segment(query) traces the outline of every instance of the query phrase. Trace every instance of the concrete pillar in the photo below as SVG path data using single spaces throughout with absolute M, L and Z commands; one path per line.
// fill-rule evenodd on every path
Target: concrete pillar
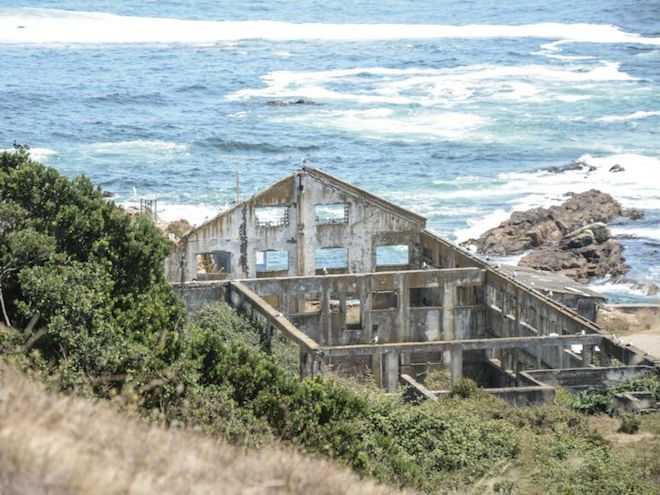
M 383 376 L 382 369 L 383 368 L 382 361 L 383 361 L 381 353 L 373 353 L 371 356 L 371 366 L 372 372 L 376 385 L 380 387 L 384 386 Z
M 263 351 L 269 354 L 273 353 L 272 352 L 272 341 L 274 333 L 274 328 L 272 324 L 267 324 L 262 327 L 260 334 L 260 346 Z
M 408 280 L 404 272 L 400 272 L 395 275 L 394 286 L 398 288 L 398 295 L 399 299 L 398 303 L 398 325 L 399 329 L 397 339 L 400 342 L 407 342 L 412 340 L 409 328 L 410 328 L 409 289 Z
M 321 336 L 323 345 L 332 345 L 331 326 L 330 301 L 330 288 L 327 279 L 322 279 L 320 286 L 321 293 L 320 296 L 320 309 L 321 313 L 320 318 L 320 324 L 319 333 Z
M 443 340 L 456 340 L 456 335 L 455 309 L 457 298 L 457 288 L 455 283 L 444 283 L 443 306 Z
M 311 373 L 310 363 L 308 362 L 310 355 L 302 348 L 304 347 L 300 346 L 299 356 L 299 360 L 300 378 L 303 379 L 308 377 Z
M 299 361 L 300 367 L 300 373 L 301 379 L 316 376 L 322 374 L 323 368 L 321 359 L 311 352 L 306 351 L 301 345 L 300 350 L 300 357 Z
M 296 275 L 305 275 L 305 235 L 304 228 L 305 194 L 303 184 L 303 179 L 302 175 L 297 175 L 294 179 L 295 194 L 296 200 L 296 216 L 295 220 L 296 224 Z
M 457 286 L 453 283 L 445 283 L 443 287 L 442 329 L 442 340 L 456 340 L 455 307 L 457 299 Z M 443 362 L 451 369 L 452 365 L 453 355 L 451 351 L 443 351 Z
M 463 376 L 463 350 L 461 346 L 457 346 L 450 351 L 450 371 L 451 381 L 452 385 L 457 383 Z
M 583 345 L 582 352 L 582 365 L 585 367 L 590 367 L 592 363 L 593 359 L 593 346 L 591 345 Z
M 369 295 L 369 285 L 368 278 L 361 278 L 358 282 L 357 290 L 360 301 L 360 306 L 362 329 L 362 338 L 363 342 L 371 343 L 373 339 L 371 317 L 371 303 Z
M 399 367 L 399 353 L 392 351 L 393 352 L 388 352 L 382 355 L 382 374 L 383 380 L 382 387 L 388 392 L 394 392 L 398 389 L 400 372 Z

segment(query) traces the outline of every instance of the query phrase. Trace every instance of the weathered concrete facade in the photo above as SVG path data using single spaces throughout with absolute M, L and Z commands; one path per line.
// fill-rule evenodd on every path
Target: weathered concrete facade
M 193 230 L 182 239 L 176 251 L 168 260 L 167 269 L 169 279 L 173 282 L 184 282 L 196 280 L 253 278 L 275 276 L 313 275 L 321 271 L 329 273 L 359 273 L 390 269 L 387 258 L 379 260 L 379 247 L 397 247 L 407 253 L 405 261 L 395 260 L 397 269 L 421 267 L 420 237 L 425 225 L 425 219 L 320 171 L 312 168 L 304 168 Z M 199 256 L 206 254 L 222 258 L 222 269 L 212 273 L 200 271 Z M 269 253 L 278 257 L 278 263 L 268 264 Z M 328 260 L 319 265 L 319 258 Z
M 204 303 L 223 300 L 263 326 L 264 340 L 268 343 L 277 330 L 299 345 L 302 376 L 331 371 L 349 374 L 369 371 L 384 388 L 393 392 L 401 383 L 413 389 L 413 396 L 429 399 L 445 392 L 428 390 L 420 383 L 430 366 L 446 367 L 452 382 L 465 375 L 475 379 L 488 391 L 520 406 L 552 399 L 555 385 L 584 381 L 587 385 L 659 370 L 652 357 L 631 346 L 622 346 L 604 334 L 593 321 L 548 297 L 548 292 L 526 285 L 512 273 L 504 272 L 424 229 L 426 220 L 315 169 L 305 168 L 187 234 L 170 261 L 177 289 L 190 309 Z M 269 250 L 286 253 L 287 267 L 270 268 L 267 257 Z M 341 264 L 331 257 L 329 262 L 318 255 L 326 249 L 344 251 Z M 280 208 L 276 221 L 260 219 L 259 208 Z M 380 253 L 394 246 L 398 249 L 393 258 Z M 211 264 L 217 272 L 199 271 Z M 217 256 L 210 261 L 199 256 Z

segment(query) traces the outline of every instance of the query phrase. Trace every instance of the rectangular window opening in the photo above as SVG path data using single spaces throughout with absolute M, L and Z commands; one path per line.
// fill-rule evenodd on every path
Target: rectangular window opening
M 379 310 L 396 309 L 398 306 L 398 293 L 395 291 L 380 291 L 376 292 L 372 292 L 372 310 Z
M 264 251 L 256 251 L 256 273 L 288 272 L 289 266 L 288 251 L 266 250 Z
M 409 245 L 383 245 L 376 247 L 376 266 L 401 266 L 409 264 Z
M 362 328 L 361 311 L 361 304 L 360 299 L 353 295 L 347 296 L 346 303 L 346 310 L 345 321 L 347 330 L 358 330 Z
M 310 292 L 296 297 L 296 308 L 295 312 L 301 314 L 310 314 L 319 313 L 321 310 L 321 294 L 318 292 Z
M 483 288 L 478 286 L 469 286 L 465 287 L 457 287 L 457 299 L 456 304 L 459 306 L 470 306 L 483 304 Z
M 319 204 L 315 205 L 315 224 L 344 224 L 348 223 L 348 212 L 349 206 L 345 203 L 337 203 L 333 204 Z
M 203 280 L 224 279 L 231 273 L 231 253 L 223 251 L 214 251 L 212 252 L 200 253 L 196 255 L 197 278 Z
M 410 307 L 442 307 L 444 290 L 439 287 L 427 288 L 410 288 Z
M 289 225 L 289 210 L 288 206 L 265 206 L 255 208 L 256 223 L 258 227 L 277 227 Z
M 315 250 L 315 267 L 317 275 L 331 274 L 344 273 L 348 273 L 348 249 L 341 247 L 332 247 L 328 248 L 320 248 Z

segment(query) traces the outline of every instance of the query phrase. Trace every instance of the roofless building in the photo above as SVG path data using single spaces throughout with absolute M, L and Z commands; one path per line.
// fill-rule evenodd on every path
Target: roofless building
M 553 396 L 555 384 L 577 389 L 659 371 L 652 357 L 637 349 L 617 343 L 589 319 L 597 298 L 572 286 L 570 302 L 582 315 L 547 296 L 540 287 L 532 287 L 426 230 L 426 219 L 315 168 L 305 167 L 187 233 L 167 261 L 167 274 L 191 310 L 204 303 L 222 300 L 251 317 L 262 329 L 266 349 L 277 330 L 300 346 L 300 374 L 306 376 L 329 371 L 351 374 L 371 372 L 378 383 L 391 392 L 403 383 L 419 396 L 431 399 L 444 392 L 428 390 L 422 382 L 430 367 L 446 368 L 452 382 L 465 375 L 476 379 L 481 386 L 517 405 L 542 402 Z

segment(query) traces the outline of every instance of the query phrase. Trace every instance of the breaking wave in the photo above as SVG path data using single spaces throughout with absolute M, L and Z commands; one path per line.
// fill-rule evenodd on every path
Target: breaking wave
M 565 42 L 608 43 L 621 43 L 660 46 L 660 39 L 627 32 L 616 26 L 605 24 L 573 23 L 544 23 L 513 25 L 490 25 L 486 24 L 458 25 L 386 24 L 344 24 L 294 23 L 270 21 L 240 21 L 188 20 L 168 18 L 121 16 L 107 13 L 24 8 L 20 9 L 5 9 L 0 15 L 0 43 L 192 43 L 205 45 L 210 43 L 254 39 L 264 39 L 274 41 L 305 40 L 351 41 L 422 39 L 532 38 L 558 40 Z
M 625 115 L 613 115 L 602 117 L 595 120 L 600 122 L 611 123 L 616 123 L 625 122 L 643 119 L 660 116 L 660 111 L 638 111 L 633 113 Z
M 129 141 L 109 142 L 100 142 L 82 146 L 82 149 L 96 153 L 114 154 L 135 153 L 175 153 L 188 151 L 189 145 L 157 140 L 133 140 Z
M 575 101 L 590 97 L 586 95 L 567 93 L 565 83 L 624 81 L 635 81 L 634 77 L 620 70 L 620 63 L 603 62 L 592 68 L 535 65 L 507 66 L 480 64 L 447 69 L 426 69 L 422 68 L 398 69 L 374 67 L 321 71 L 276 71 L 263 76 L 264 87 L 241 89 L 226 96 L 227 100 L 244 100 L 252 98 L 301 98 L 324 101 L 343 101 L 364 104 L 416 105 L 427 106 L 462 102 L 468 99 L 524 100 L 528 102 L 532 100 L 555 99 L 562 101 Z M 347 85 L 349 89 L 342 91 L 336 89 L 338 84 Z
M 51 157 L 58 154 L 56 151 L 48 148 L 40 148 L 30 148 L 29 153 L 31 158 L 36 161 L 45 162 Z M 12 148 L 5 149 L 0 149 L 0 152 L 11 152 L 15 150 Z
M 275 120 L 280 122 L 297 123 L 325 128 L 331 128 L 364 134 L 373 137 L 403 137 L 407 136 L 441 138 L 450 140 L 463 138 L 487 123 L 487 119 L 475 114 L 454 112 L 430 112 L 418 113 L 414 111 L 397 111 L 387 108 L 376 108 L 367 110 L 338 110 L 313 112 L 289 117 L 282 117 Z

